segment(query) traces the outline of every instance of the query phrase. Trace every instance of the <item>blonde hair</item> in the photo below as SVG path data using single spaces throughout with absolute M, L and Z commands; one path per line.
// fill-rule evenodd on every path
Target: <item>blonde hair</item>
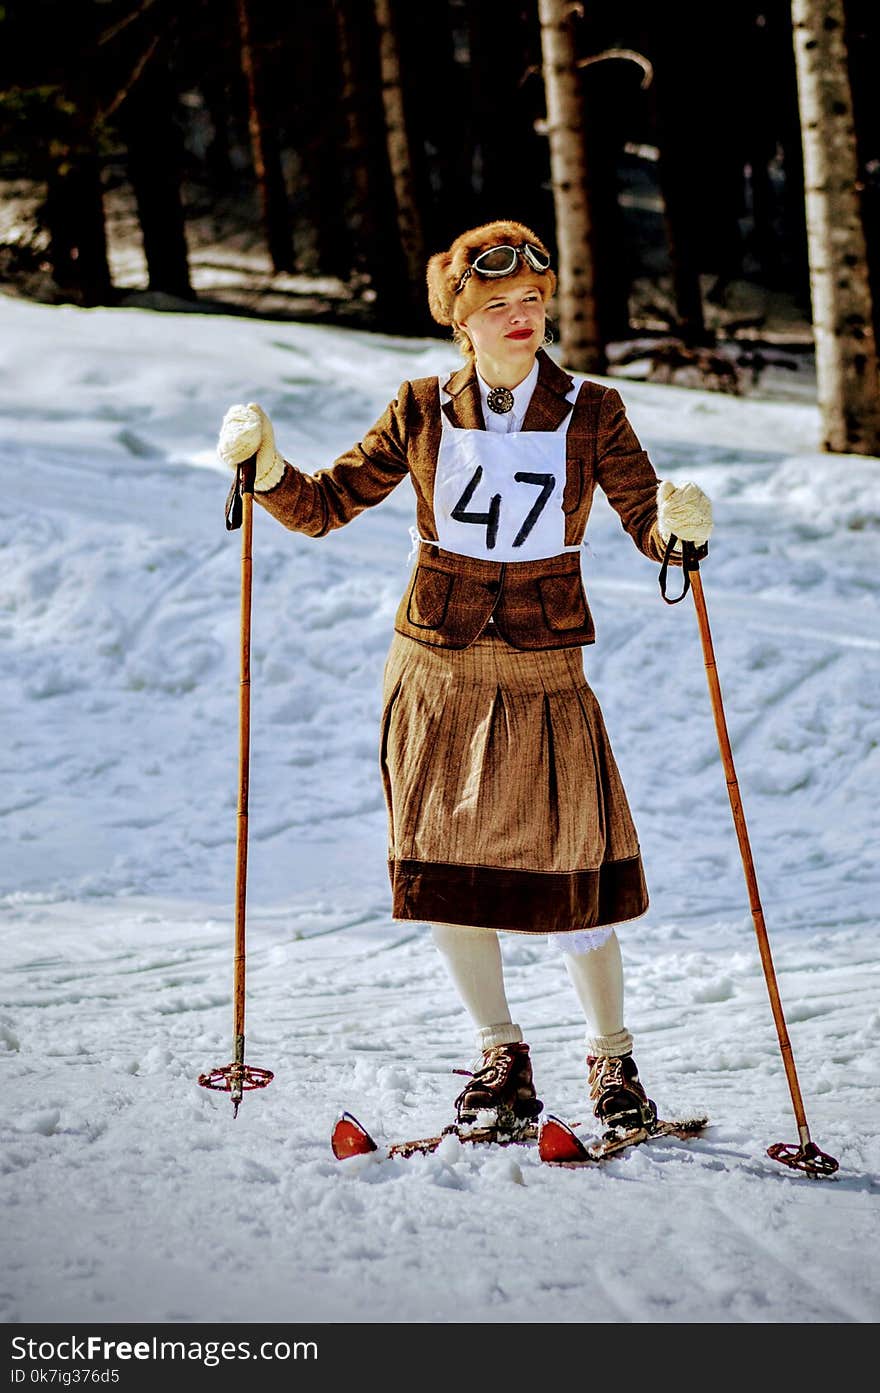
M 517 222 L 500 220 L 476 227 L 460 235 L 446 252 L 440 252 L 430 257 L 426 270 L 429 310 L 436 322 L 447 326 L 455 323 L 456 314 L 464 318 L 493 294 L 493 287 L 482 281 L 479 275 L 471 274 L 472 264 L 480 252 L 501 244 L 517 246 L 526 242 L 532 243 L 549 257 L 549 250 L 541 239 L 527 226 Z M 535 281 L 540 287 L 546 302 L 556 291 L 556 275 L 549 267 Z M 535 276 L 534 270 L 524 262 L 509 279 L 527 275 Z
M 467 362 L 475 362 L 475 352 L 472 341 L 464 328 L 454 323 L 452 339 Z

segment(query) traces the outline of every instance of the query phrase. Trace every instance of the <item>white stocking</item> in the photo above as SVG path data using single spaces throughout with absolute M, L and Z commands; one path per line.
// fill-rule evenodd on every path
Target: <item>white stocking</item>
M 497 932 L 491 929 L 459 925 L 432 924 L 432 934 L 461 1000 L 477 1028 L 477 1047 L 481 1052 L 496 1045 L 517 1043 L 523 1039 L 519 1025 L 512 1023 L 503 980 L 503 966 Z
M 614 932 L 599 948 L 577 954 L 563 953 L 564 960 L 586 1018 L 588 1027 L 587 1050 L 590 1055 L 617 1056 L 630 1053 L 633 1045 L 632 1037 L 624 1025 L 623 1016 L 624 981 L 621 954 L 617 936 Z

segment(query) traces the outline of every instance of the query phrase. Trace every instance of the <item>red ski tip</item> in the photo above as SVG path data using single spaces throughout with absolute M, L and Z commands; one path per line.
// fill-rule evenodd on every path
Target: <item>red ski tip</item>
M 538 1142 L 539 1154 L 541 1162 L 564 1163 L 591 1159 L 588 1152 L 571 1128 L 561 1120 L 551 1115 L 545 1118 L 540 1127 Z
M 334 1155 L 338 1159 L 344 1159 L 357 1155 L 365 1154 L 377 1150 L 376 1143 L 354 1116 L 345 1111 L 337 1120 L 332 1134 L 331 1143 Z

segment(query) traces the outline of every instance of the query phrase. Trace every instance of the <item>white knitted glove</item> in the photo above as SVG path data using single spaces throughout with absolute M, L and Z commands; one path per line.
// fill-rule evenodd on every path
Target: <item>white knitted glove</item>
M 254 486 L 257 491 L 265 491 L 275 486 L 283 475 L 285 461 L 276 448 L 273 428 L 269 417 L 257 403 L 237 404 L 230 407 L 224 416 L 218 439 L 217 452 L 220 459 L 233 469 L 256 453 L 256 469 Z
M 713 529 L 712 507 L 709 498 L 696 484 L 690 482 L 677 486 L 667 479 L 659 484 L 657 495 L 658 516 L 657 521 L 658 530 L 665 543 L 672 534 L 681 541 L 691 542 L 699 546 L 707 542 Z

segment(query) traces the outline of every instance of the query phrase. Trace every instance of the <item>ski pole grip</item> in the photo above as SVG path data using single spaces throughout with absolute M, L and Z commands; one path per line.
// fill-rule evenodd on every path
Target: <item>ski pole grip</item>
M 675 604 L 684 599 L 690 588 L 690 573 L 699 570 L 699 562 L 708 555 L 708 542 L 697 547 L 693 542 L 682 541 L 682 556 L 683 588 L 678 596 L 670 598 L 666 591 L 670 558 L 678 540 L 673 533 L 668 539 L 659 576 L 659 584 L 662 597 L 667 604 Z
M 242 495 L 246 493 L 253 494 L 254 488 L 256 465 L 256 453 L 239 464 L 226 500 L 226 531 L 236 530 L 241 527 L 243 514 Z

